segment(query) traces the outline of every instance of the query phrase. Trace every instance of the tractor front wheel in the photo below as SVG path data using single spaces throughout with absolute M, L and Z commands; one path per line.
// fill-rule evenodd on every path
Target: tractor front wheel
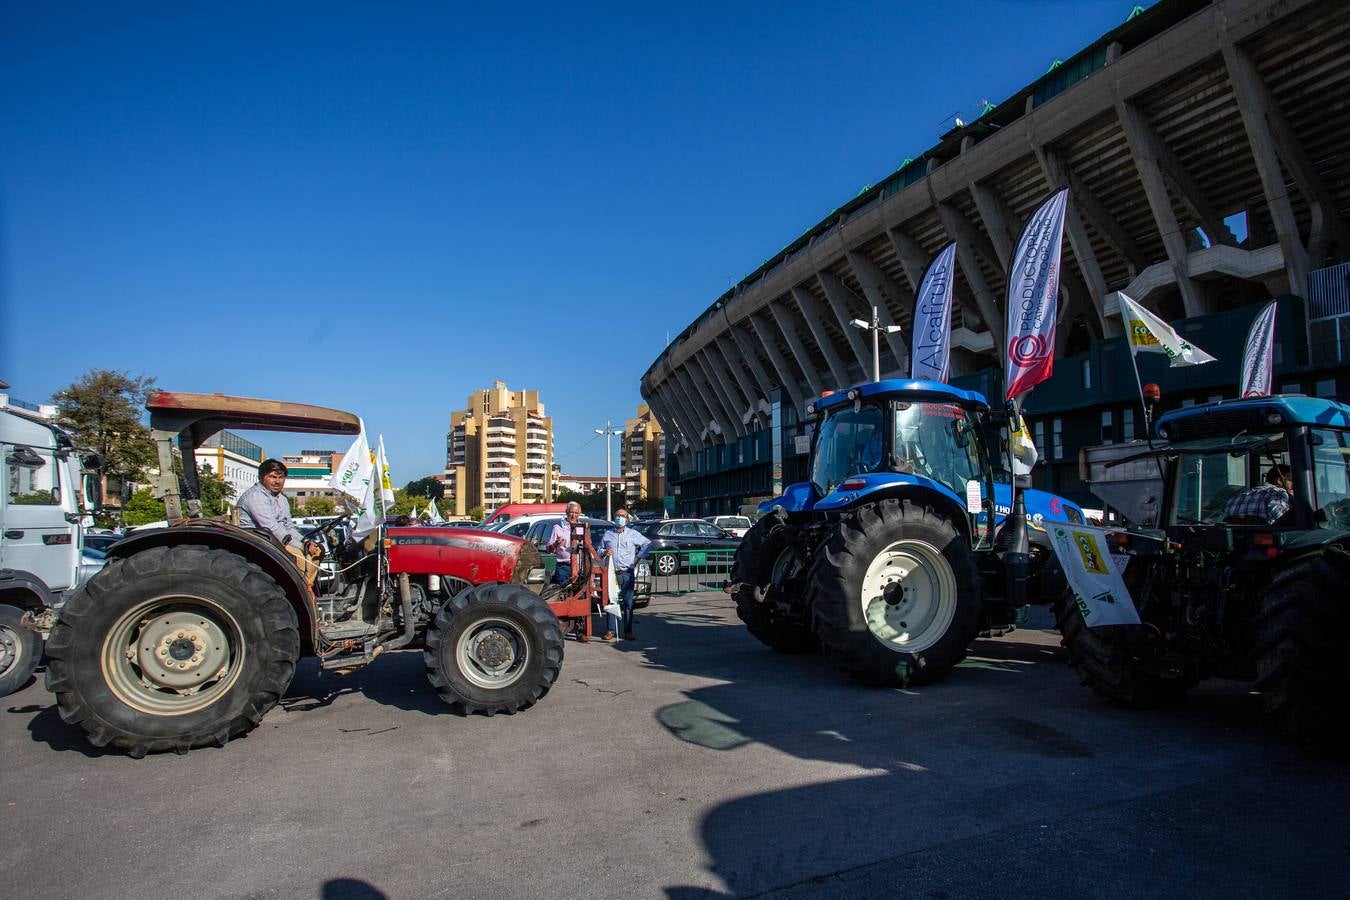
M 889 499 L 861 507 L 843 517 L 812 565 L 806 595 L 813 611 L 821 645 L 848 673 L 867 683 L 881 685 L 920 685 L 940 680 L 964 658 L 980 627 L 981 586 L 974 556 L 964 536 L 948 519 L 914 502 Z
M 480 712 L 490 716 L 500 713 L 512 714 L 531 706 L 546 694 L 558 676 L 563 659 L 564 639 L 557 617 L 541 597 L 518 584 L 497 583 L 474 586 L 455 595 L 441 607 L 428 629 L 424 656 L 429 680 L 445 701 L 470 713 Z
M 124 559 L 113 559 L 66 603 L 48 641 L 47 688 L 55 694 L 62 719 L 83 728 L 94 745 L 120 747 L 135 757 L 166 750 L 182 752 L 208 744 L 220 745 L 254 728 L 285 692 L 293 676 L 300 647 L 296 613 L 281 588 L 256 565 L 231 552 L 200 546 L 153 547 Z
M 784 581 L 795 561 L 796 529 L 780 522 L 775 517 L 767 516 L 754 525 L 742 540 L 735 553 L 730 580 L 736 587 L 735 601 L 737 614 L 752 636 L 776 651 L 792 654 L 816 651 L 820 645 L 808 624 L 785 618 L 779 605 L 794 605 L 797 598 L 790 595 Z
M 1069 663 L 1083 685 L 1088 687 L 1101 698 L 1134 707 L 1145 708 L 1179 703 L 1198 678 L 1189 666 L 1184 677 L 1164 679 L 1158 675 L 1159 663 L 1146 644 L 1148 625 L 1117 625 L 1089 627 L 1071 589 L 1065 585 L 1054 605 L 1057 627 L 1061 635 L 1061 644 L 1068 650 Z
M 1333 755 L 1345 754 L 1350 732 L 1346 722 L 1347 699 L 1350 694 L 1350 638 L 1346 638 L 1350 619 L 1341 593 L 1350 573 L 1350 566 L 1337 565 L 1329 555 L 1294 563 L 1275 577 L 1264 591 L 1256 621 L 1255 655 L 1258 673 L 1256 686 L 1262 693 L 1266 719 L 1311 752 Z

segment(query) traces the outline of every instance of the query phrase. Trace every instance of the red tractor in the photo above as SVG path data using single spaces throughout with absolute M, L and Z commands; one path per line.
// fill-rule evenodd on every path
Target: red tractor
M 313 590 L 272 534 L 201 515 L 195 448 L 223 429 L 358 435 L 361 422 L 349 413 L 307 405 L 231 397 L 158 391 L 147 402 L 160 465 L 154 492 L 164 500 L 168 527 L 135 533 L 112 546 L 106 566 L 63 606 L 49 638 L 47 686 L 56 695 L 63 720 L 80 726 L 97 746 L 114 745 L 137 757 L 153 752 L 219 745 L 254 728 L 287 691 L 300 656 L 317 656 L 324 671 L 350 669 L 372 663 L 385 652 L 412 646 L 422 647 L 429 680 L 444 699 L 467 712 L 512 713 L 532 706 L 551 688 L 563 664 L 564 620 L 589 634 L 591 603 L 605 591 L 604 571 L 581 559 L 571 585 L 550 588 L 556 599 L 542 599 L 546 571 L 537 548 L 515 537 L 460 528 L 380 528 L 356 541 L 350 516 L 340 516 L 307 536 L 324 548 L 324 565 Z M 182 489 L 174 450 L 181 454 Z

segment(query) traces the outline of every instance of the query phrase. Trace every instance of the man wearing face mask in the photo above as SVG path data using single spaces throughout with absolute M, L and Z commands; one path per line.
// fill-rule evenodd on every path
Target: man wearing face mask
M 616 528 L 606 533 L 602 539 L 598 552 L 601 559 L 613 559 L 620 596 L 624 640 L 633 640 L 634 568 L 637 558 L 646 558 L 649 540 L 637 531 L 627 527 L 630 519 L 627 509 L 621 508 L 615 514 Z M 607 614 L 607 631 L 604 640 L 614 640 L 620 624 L 615 615 Z

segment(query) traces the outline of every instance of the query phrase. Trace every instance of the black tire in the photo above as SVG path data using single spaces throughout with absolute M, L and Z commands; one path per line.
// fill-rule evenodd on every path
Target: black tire
M 929 684 L 941 679 L 964 658 L 981 624 L 982 588 L 974 555 L 965 537 L 947 518 L 910 500 L 887 499 L 861 507 L 843 516 L 813 563 L 806 589 L 821 646 L 845 671 L 865 683 L 888 686 Z M 901 649 L 905 644 L 875 635 L 863 605 L 863 586 L 869 568 L 894 542 L 905 541 L 905 552 L 927 556 L 929 568 L 916 581 L 914 590 L 923 593 L 925 582 L 936 600 L 906 600 L 894 605 L 875 597 L 869 607 L 885 620 L 876 623 L 877 630 L 896 632 L 895 625 L 907 627 L 907 621 L 891 619 L 937 605 L 915 639 L 914 649 Z
M 530 707 L 547 693 L 558 676 L 563 660 L 564 640 L 557 617 L 542 599 L 519 584 L 482 584 L 457 594 L 442 607 L 428 628 L 424 656 L 429 680 L 444 700 L 468 713 L 511 714 Z M 490 668 L 494 661 L 505 666 L 500 672 Z
M 1068 652 L 1068 662 L 1083 685 L 1089 687 L 1101 698 L 1137 708 L 1148 708 L 1179 703 L 1197 679 L 1189 670 L 1184 678 L 1160 678 L 1140 655 L 1146 645 L 1146 625 L 1115 625 L 1092 628 L 1087 625 L 1071 590 L 1066 585 L 1055 603 L 1054 611 L 1062 645 Z
M 180 753 L 209 744 L 220 746 L 255 727 L 289 687 L 301 648 L 296 615 L 282 588 L 256 565 L 231 552 L 199 546 L 154 547 L 123 559 L 113 559 L 66 603 L 48 641 L 47 687 L 56 695 L 61 718 L 84 729 L 93 745 L 121 747 L 134 757 L 172 749 Z M 151 688 L 153 660 L 121 663 L 128 653 L 138 653 L 137 643 L 149 653 L 157 643 L 173 659 L 178 652 L 202 653 L 183 661 L 189 666 L 202 666 L 202 676 L 218 678 L 189 695 L 166 687 Z M 150 629 L 181 615 L 215 623 L 215 632 L 204 626 L 201 633 L 175 640 L 167 631 L 157 638 Z M 116 651 L 123 633 L 130 638 L 123 654 Z M 221 658 L 226 663 L 212 671 L 213 662 Z
M 752 635 L 768 647 L 783 653 L 794 654 L 818 651 L 820 645 L 808 624 L 783 618 L 777 603 L 791 604 L 798 598 L 774 595 L 785 588 L 773 586 L 775 570 L 788 562 L 784 555 L 791 554 L 797 531 L 774 516 L 767 516 L 755 524 L 741 541 L 734 555 L 730 581 L 737 586 L 735 597 L 737 615 Z M 756 598 L 756 588 L 760 593 L 762 600 Z
M 1263 592 L 1255 624 L 1256 687 L 1262 692 L 1266 720 L 1308 750 L 1320 754 L 1345 755 L 1350 728 L 1346 718 L 1347 699 L 1350 695 L 1350 640 L 1347 636 L 1350 622 L 1342 592 L 1350 574 L 1350 566 L 1337 564 L 1325 556 L 1296 562 L 1277 575 Z
M 37 666 L 42 650 L 42 641 L 38 633 L 22 626 L 20 622 L 24 611 L 8 604 L 0 604 L 0 696 L 6 696 L 26 686 Z

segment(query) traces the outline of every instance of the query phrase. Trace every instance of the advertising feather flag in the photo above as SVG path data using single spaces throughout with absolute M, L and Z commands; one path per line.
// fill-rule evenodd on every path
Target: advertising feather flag
M 1248 334 L 1241 367 L 1240 397 L 1255 397 L 1271 395 L 1274 360 L 1274 345 L 1277 302 L 1272 300 L 1254 319 Z
M 911 353 L 911 377 L 947 383 L 950 369 L 951 326 L 956 245 L 954 241 L 942 249 L 932 261 L 923 276 L 916 296 Z
M 1139 352 L 1153 352 L 1167 354 L 1170 367 L 1197 365 L 1215 361 L 1214 357 L 1185 340 L 1165 321 L 1143 307 L 1122 292 L 1118 296 L 1128 343 L 1132 354 Z
M 1063 188 L 1043 203 L 1030 218 L 1019 239 L 1010 269 L 1007 304 L 1005 387 L 1007 400 L 1018 399 L 1052 374 L 1057 315 L 1063 231 L 1069 188 Z

